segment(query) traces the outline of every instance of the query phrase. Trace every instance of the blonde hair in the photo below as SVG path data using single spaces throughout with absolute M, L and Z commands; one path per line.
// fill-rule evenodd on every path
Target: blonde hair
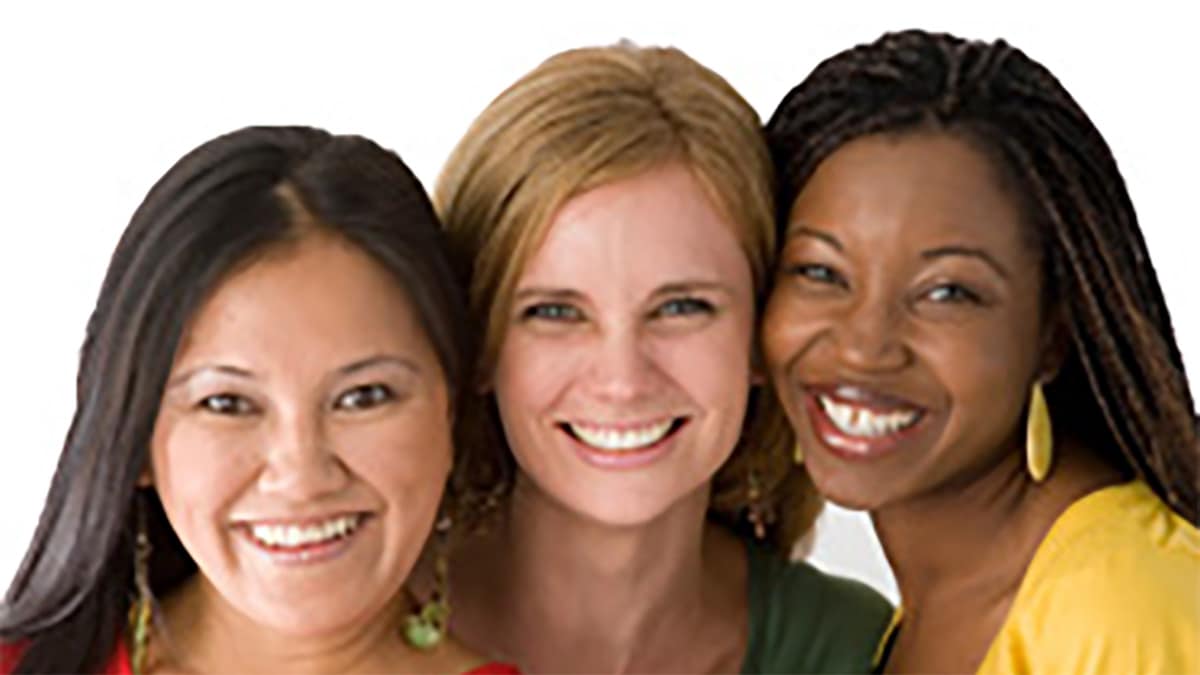
M 447 160 L 433 197 L 467 282 L 470 312 L 482 334 L 475 381 L 481 388 L 491 377 L 507 327 L 516 285 L 525 265 L 544 240 L 556 212 L 573 197 L 600 185 L 633 176 L 674 161 L 689 168 L 726 219 L 738 226 L 737 236 L 751 268 L 758 310 L 765 297 L 776 243 L 772 167 L 757 114 L 725 80 L 675 48 L 640 48 L 624 42 L 618 45 L 570 50 L 551 57 L 504 91 L 480 114 Z M 807 529 L 820 506 L 805 476 L 791 468 L 791 432 L 770 391 L 755 389 L 739 446 L 715 479 L 710 515 L 737 529 L 743 529 L 750 481 L 757 481 L 763 513 L 781 515 L 769 525 L 773 541 L 784 547 Z M 482 397 L 462 418 L 465 465 L 458 468 L 451 488 L 469 495 L 487 493 L 490 506 L 503 497 L 515 470 L 491 396 Z

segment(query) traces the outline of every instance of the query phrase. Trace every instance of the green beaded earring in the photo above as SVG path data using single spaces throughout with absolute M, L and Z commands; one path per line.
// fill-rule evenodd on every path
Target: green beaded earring
M 446 551 L 446 539 L 452 523 L 448 516 L 439 521 L 435 528 L 436 538 L 436 549 L 434 567 L 434 587 L 430 599 L 414 613 L 406 617 L 404 629 L 404 638 L 410 646 L 423 651 L 429 651 L 437 647 L 445 637 L 450 610 L 448 595 L 448 563 Z
M 149 560 L 152 550 L 148 535 L 144 502 L 140 495 L 135 498 L 136 523 L 134 565 L 135 596 L 130 607 L 128 618 L 131 669 L 134 675 L 140 675 L 145 672 L 153 611 L 153 598 L 149 583 Z

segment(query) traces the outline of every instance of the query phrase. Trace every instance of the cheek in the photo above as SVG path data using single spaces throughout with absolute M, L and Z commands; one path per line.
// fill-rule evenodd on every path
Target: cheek
M 744 404 L 752 380 L 751 361 L 752 332 L 750 320 L 747 316 L 745 321 L 724 321 L 691 334 L 659 337 L 651 340 L 648 351 L 657 368 L 695 400 L 712 403 L 733 400 Z
M 801 350 L 821 322 L 821 317 L 816 313 L 817 305 L 813 303 L 806 303 L 795 298 L 785 289 L 777 288 L 770 297 L 763 316 L 761 333 L 764 355 L 768 368 L 773 371 L 780 369 Z
M 385 499 L 415 497 L 423 501 L 430 497 L 435 501 L 439 498 L 452 463 L 452 441 L 451 422 L 443 406 L 424 405 L 407 410 L 403 413 L 367 424 L 349 426 L 339 429 L 331 441 L 352 475 L 371 486 Z
M 657 369 L 677 392 L 681 392 L 701 413 L 702 445 L 718 454 L 713 457 L 722 462 L 734 447 L 743 428 L 753 377 L 751 359 L 753 336 L 753 316 L 748 308 L 744 313 L 721 316 L 711 324 L 693 332 L 652 338 L 648 349 Z
M 155 427 L 151 444 L 151 461 L 155 488 L 170 516 L 174 519 L 186 513 L 217 513 L 235 500 L 253 480 L 259 461 L 262 440 L 251 428 L 237 428 L 205 424 L 190 417 L 167 414 L 160 415 Z
M 558 395 L 581 375 L 587 364 L 587 355 L 590 347 L 584 335 L 540 336 L 514 331 L 506 339 L 499 353 L 493 383 L 500 410 L 516 410 L 521 409 L 538 411 L 552 404 Z
M 953 405 L 969 419 L 966 424 L 981 428 L 1002 423 L 1006 425 L 1018 414 L 1028 394 L 1027 388 L 1037 361 L 1036 336 L 1027 330 L 1022 330 L 1015 321 L 989 322 L 969 330 L 944 329 L 939 337 L 929 340 L 924 361 L 936 365 L 937 376 L 950 395 Z

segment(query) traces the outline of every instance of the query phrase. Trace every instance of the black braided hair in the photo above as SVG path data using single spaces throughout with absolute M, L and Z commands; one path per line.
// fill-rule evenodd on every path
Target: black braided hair
M 1071 332 L 1074 349 L 1046 394 L 1058 426 L 1081 438 L 1129 476 L 1141 478 L 1175 511 L 1196 525 L 1200 508 L 1200 427 L 1167 308 L 1124 182 L 1108 145 L 1082 109 L 1049 70 L 1006 42 L 969 41 L 952 35 L 912 30 L 888 34 L 830 57 L 785 96 L 765 128 L 779 179 L 778 202 L 782 227 L 799 192 L 822 160 L 848 141 L 865 135 L 934 129 L 959 134 L 994 160 L 1000 172 L 1013 186 L 1041 245 L 1047 298 L 1056 303 Z

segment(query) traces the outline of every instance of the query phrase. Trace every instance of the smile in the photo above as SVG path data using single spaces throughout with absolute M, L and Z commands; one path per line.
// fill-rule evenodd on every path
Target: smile
M 243 533 L 245 540 L 277 562 L 291 564 L 315 562 L 331 558 L 345 551 L 370 515 L 366 513 L 344 513 L 333 516 L 299 521 L 274 520 L 246 521 L 239 523 L 237 529 Z
M 893 434 L 911 427 L 921 418 L 921 411 L 913 409 L 897 409 L 882 411 L 848 403 L 839 402 L 828 396 L 818 394 L 817 399 L 824 413 L 839 431 L 852 437 L 873 438 Z
M 647 449 L 665 440 L 679 430 L 686 421 L 684 417 L 665 419 L 649 423 L 629 425 L 601 425 L 582 422 L 564 422 L 559 425 L 564 431 L 580 442 L 602 452 L 624 453 Z
M 864 460 L 887 454 L 911 443 L 917 436 L 928 416 L 925 409 L 901 399 L 855 386 L 842 385 L 829 387 L 810 387 L 805 399 L 813 430 L 822 445 L 841 458 L 849 460 Z

